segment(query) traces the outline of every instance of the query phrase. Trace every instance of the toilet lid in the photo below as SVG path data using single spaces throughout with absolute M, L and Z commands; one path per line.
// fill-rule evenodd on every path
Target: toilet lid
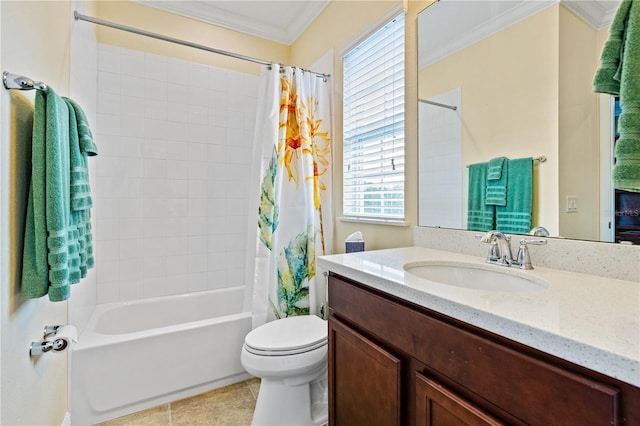
M 327 340 L 327 323 L 320 318 L 314 315 L 306 315 L 285 318 L 267 323 L 251 331 L 245 338 L 245 345 L 250 352 L 257 353 L 264 353 L 276 355 L 286 355 L 309 351 L 326 344 Z

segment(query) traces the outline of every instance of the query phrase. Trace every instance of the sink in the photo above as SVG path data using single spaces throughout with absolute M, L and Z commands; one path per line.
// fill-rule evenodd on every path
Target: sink
M 419 278 L 451 286 L 488 291 L 517 292 L 530 292 L 543 290 L 549 286 L 545 281 L 527 274 L 521 271 L 502 266 L 466 263 L 460 262 L 430 261 L 405 264 L 404 268 L 407 273 Z

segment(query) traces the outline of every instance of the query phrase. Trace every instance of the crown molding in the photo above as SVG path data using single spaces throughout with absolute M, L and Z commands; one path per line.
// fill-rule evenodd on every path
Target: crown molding
M 292 45 L 295 41 L 322 11 L 329 4 L 329 0 L 297 1 L 276 1 L 272 2 L 258 1 L 243 1 L 240 5 L 244 8 L 248 5 L 253 4 L 255 10 L 244 12 L 239 8 L 228 7 L 232 1 L 204 1 L 200 0 L 188 1 L 142 0 L 132 0 L 138 3 L 165 11 L 225 28 L 288 45 Z M 264 5 L 268 5 L 269 11 L 266 16 Z M 289 14 L 291 19 L 280 19 Z M 281 12 L 287 10 L 287 14 Z

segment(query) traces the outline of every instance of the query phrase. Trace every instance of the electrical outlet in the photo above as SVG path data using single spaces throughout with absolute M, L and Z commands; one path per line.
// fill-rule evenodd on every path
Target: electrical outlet
M 577 196 L 567 196 L 567 207 L 566 212 L 569 213 L 576 213 L 578 210 L 577 200 Z

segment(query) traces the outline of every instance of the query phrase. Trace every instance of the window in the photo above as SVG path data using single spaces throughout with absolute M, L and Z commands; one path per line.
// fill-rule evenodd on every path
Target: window
M 405 168 L 404 151 L 404 112 L 405 108 L 404 59 L 404 14 L 401 14 L 346 54 L 343 58 L 344 76 L 344 98 L 343 127 L 344 135 L 343 158 L 343 212 L 345 217 L 386 220 L 404 220 L 404 172 Z

